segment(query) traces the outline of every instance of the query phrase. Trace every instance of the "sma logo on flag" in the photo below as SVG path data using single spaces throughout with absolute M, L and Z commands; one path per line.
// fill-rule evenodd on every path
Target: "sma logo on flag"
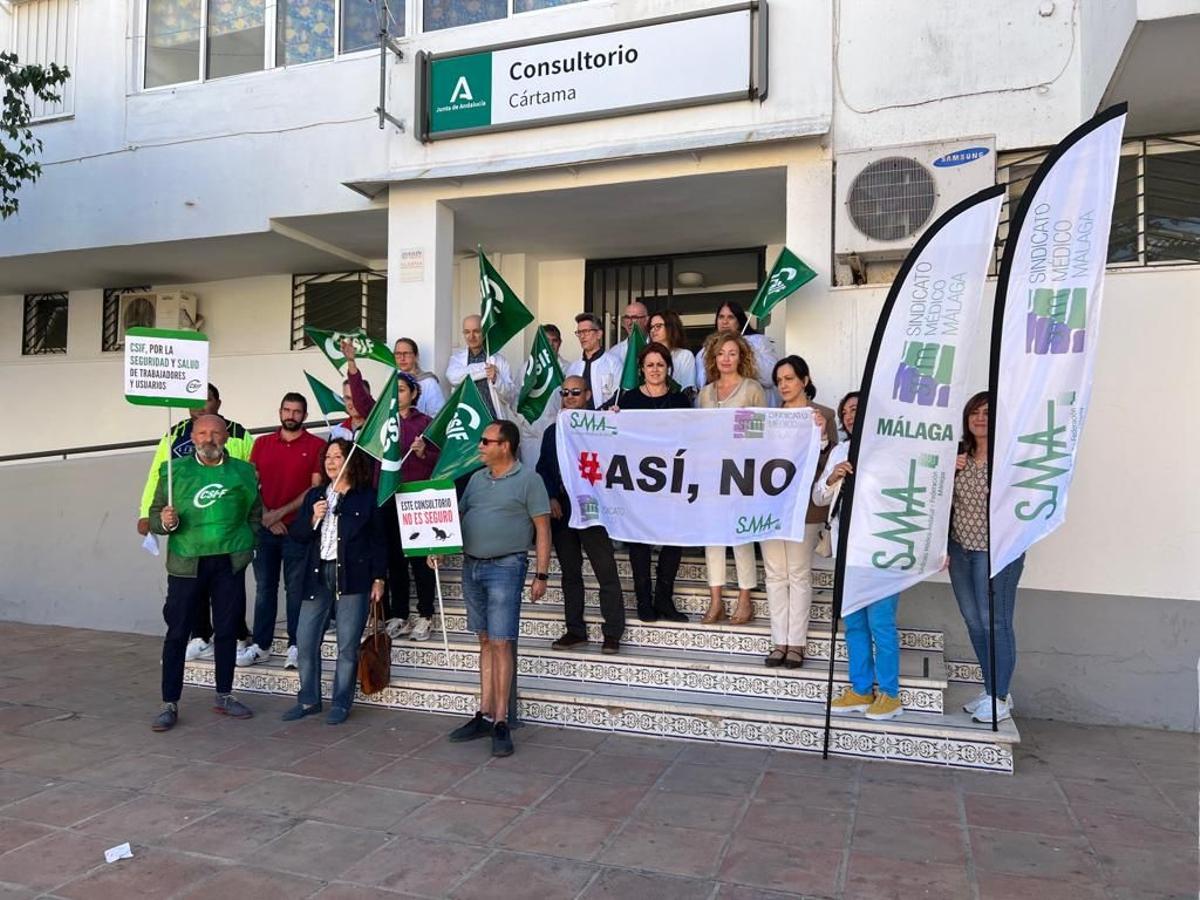
M 873 532 L 873 536 L 891 543 L 891 548 L 872 553 L 871 562 L 876 569 L 888 569 L 894 566 L 903 571 L 911 570 L 918 562 L 918 556 L 924 556 L 929 547 L 918 547 L 917 540 L 924 535 L 926 546 L 929 540 L 931 488 L 920 483 L 920 468 L 936 470 L 938 459 L 934 454 L 921 454 L 909 460 L 907 483 L 897 487 L 880 489 L 881 496 L 892 503 L 880 505 L 875 517 L 885 522 L 884 531 Z
M 955 354 L 955 346 L 921 341 L 906 341 L 903 348 L 903 355 L 895 375 L 892 398 L 907 403 L 915 403 L 920 406 L 932 406 L 945 407 L 949 405 Z

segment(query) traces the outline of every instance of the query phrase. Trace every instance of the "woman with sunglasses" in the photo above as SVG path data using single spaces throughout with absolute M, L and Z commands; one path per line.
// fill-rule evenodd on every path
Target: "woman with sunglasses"
M 674 605 L 674 585 L 682 555 L 682 547 L 665 545 L 659 550 L 655 582 L 651 578 L 650 563 L 652 547 L 647 544 L 627 543 L 637 602 L 638 618 L 645 623 L 660 620 L 685 622 L 690 619 Z M 644 381 L 637 389 L 621 391 L 602 408 L 619 412 L 623 410 L 691 409 L 691 403 L 682 392 L 672 389 L 672 358 L 670 350 L 660 342 L 651 342 L 640 351 L 637 362 Z
M 654 314 L 649 317 L 648 334 L 649 341 L 660 343 L 669 349 L 673 366 L 673 379 L 685 395 L 692 399 L 698 389 L 696 366 L 696 357 L 687 349 L 684 328 L 679 314 L 673 310 L 665 310 Z

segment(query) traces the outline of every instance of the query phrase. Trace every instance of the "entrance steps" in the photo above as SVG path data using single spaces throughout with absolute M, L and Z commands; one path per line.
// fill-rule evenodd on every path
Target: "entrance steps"
M 553 650 L 550 643 L 563 633 L 561 595 L 556 576 L 541 603 L 523 605 L 518 658 L 520 718 L 531 723 L 606 730 L 651 736 L 720 741 L 808 752 L 821 752 L 828 671 L 830 600 L 828 581 L 817 571 L 805 664 L 799 669 L 766 668 L 762 662 L 771 645 L 764 592 L 754 591 L 755 618 L 743 625 L 703 625 L 698 618 L 709 603 L 703 561 L 686 555 L 676 584 L 675 601 L 680 610 L 695 614 L 689 623 L 638 621 L 627 560 L 620 565 L 628 620 L 619 655 L 600 654 L 601 621 L 591 570 L 585 565 L 585 618 L 591 643 L 567 651 Z M 830 754 L 1010 773 L 1019 732 L 1012 721 L 1001 723 L 999 732 L 972 721 L 959 707 L 980 689 L 964 677 L 971 664 L 945 660 L 941 632 L 935 629 L 901 629 L 901 700 L 906 712 L 897 719 L 877 723 L 859 716 L 833 716 Z M 469 716 L 477 707 L 479 653 L 475 636 L 467 631 L 458 557 L 444 557 L 440 566 L 450 658 L 443 649 L 440 618 L 436 616 L 430 641 L 393 640 L 391 684 L 382 693 L 355 701 L 370 705 Z M 294 695 L 298 687 L 298 673 L 281 668 L 287 640 L 279 633 L 269 662 L 235 671 L 236 690 Z M 834 695 L 848 683 L 844 642 L 840 633 L 835 643 Z M 188 662 L 185 678 L 189 684 L 213 684 L 211 661 Z M 329 697 L 336 647 L 330 635 L 322 645 L 324 696 Z M 737 591 L 727 591 L 727 606 L 735 600 Z

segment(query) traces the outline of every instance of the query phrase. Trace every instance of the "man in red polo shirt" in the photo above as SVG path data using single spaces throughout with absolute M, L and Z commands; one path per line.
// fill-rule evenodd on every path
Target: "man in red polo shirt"
M 289 392 L 283 397 L 279 411 L 281 427 L 277 432 L 258 438 L 251 452 L 250 462 L 257 469 L 263 506 L 263 515 L 253 562 L 256 585 L 253 640 L 237 657 L 237 666 L 249 666 L 269 658 L 276 620 L 281 562 L 285 587 L 288 648 L 285 668 L 297 668 L 296 631 L 302 600 L 306 547 L 289 537 L 288 528 L 309 489 L 320 484 L 320 465 L 325 442 L 303 428 L 307 410 L 307 400 L 303 394 Z

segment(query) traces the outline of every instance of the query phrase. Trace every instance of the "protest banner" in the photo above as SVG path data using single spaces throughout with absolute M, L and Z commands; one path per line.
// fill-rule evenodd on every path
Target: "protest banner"
M 327 427 L 332 427 L 328 418 L 331 413 L 346 413 L 345 406 L 340 395 L 327 386 L 305 370 L 304 375 L 321 411 Z
M 380 463 L 377 487 L 377 505 L 381 506 L 393 495 L 400 484 L 400 468 L 407 454 L 402 458 L 400 450 L 400 423 L 398 415 L 399 406 L 397 392 L 398 371 L 394 370 L 384 386 L 370 414 L 359 431 L 353 449 L 360 448 Z
M 760 287 L 747 311 L 747 315 L 760 320 L 770 314 L 773 308 L 801 287 L 815 278 L 817 273 L 785 246 L 781 250 L 777 259 L 766 279 Z M 744 335 L 749 322 L 742 329 Z
M 554 399 L 555 393 L 563 382 L 563 375 L 556 354 L 550 344 L 543 327 L 538 326 L 531 354 L 525 366 L 524 378 L 518 400 L 517 411 L 531 425 L 540 419 Z
M 481 324 L 485 345 L 485 352 L 489 355 L 500 351 L 509 340 L 534 321 L 534 316 L 524 305 L 479 248 L 478 254 L 481 306 Z
M 346 339 L 352 343 L 357 359 L 371 359 L 395 369 L 395 362 L 393 353 L 384 343 L 369 336 L 361 329 L 349 332 L 328 331 L 306 326 L 304 330 L 309 339 L 320 348 L 332 365 L 340 372 L 346 366 L 347 360 L 341 349 L 341 342 Z
M 400 484 L 395 499 L 404 555 L 408 557 L 428 557 L 462 552 L 462 534 L 455 487 L 452 480 L 433 480 Z M 450 665 L 448 641 L 439 569 L 435 560 L 433 565 L 437 600 L 442 632 L 446 666 Z
M 1000 270 L 992 335 L 989 465 L 990 483 L 990 571 L 993 576 L 1063 523 L 1080 439 L 1090 399 L 1107 254 L 1126 104 L 1105 110 L 1073 132 L 1053 149 L 1030 180 L 1013 219 Z
M 564 482 L 572 500 L 571 528 L 603 525 L 614 539 L 641 543 L 685 546 L 734 545 L 769 539 L 803 540 L 809 496 L 821 442 L 810 409 L 751 409 L 612 411 L 564 410 L 557 419 L 557 453 Z
M 167 433 L 173 426 L 171 410 L 175 408 L 204 408 L 208 395 L 209 342 L 205 334 L 194 331 L 133 327 L 126 330 L 123 381 L 125 399 L 132 404 L 167 407 Z M 173 454 L 167 454 L 167 483 L 168 505 L 173 507 Z

